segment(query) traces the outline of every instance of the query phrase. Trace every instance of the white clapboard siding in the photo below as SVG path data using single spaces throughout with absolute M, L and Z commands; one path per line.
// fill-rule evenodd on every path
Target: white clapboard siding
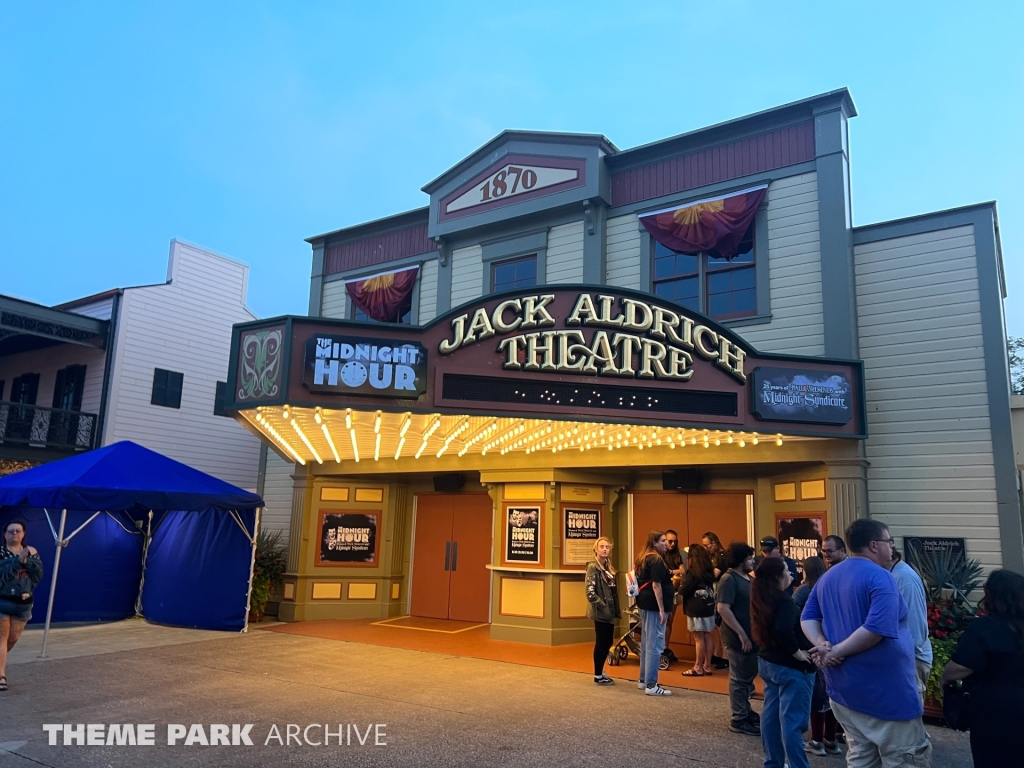
M 98 301 L 93 303 L 76 306 L 66 311 L 96 319 L 109 320 L 112 314 L 113 300 L 113 296 L 108 296 Z
M 483 292 L 483 279 L 482 248 L 479 245 L 452 251 L 451 307 L 454 308 L 481 296 Z
M 129 439 L 245 489 L 256 489 L 260 441 L 232 419 L 213 414 L 217 381 L 227 380 L 232 324 L 254 320 L 245 303 L 248 266 L 179 241 L 172 241 L 168 284 L 125 289 L 119 316 L 105 443 Z M 181 408 L 175 409 L 150 404 L 155 368 L 184 373 Z
M 437 313 L 438 275 L 438 262 L 435 258 L 427 261 L 422 265 L 419 280 L 419 301 L 418 324 L 424 325 L 434 319 Z
M 71 344 L 61 344 L 54 346 L 0 357 L 0 381 L 4 381 L 2 400 L 9 399 L 14 378 L 24 374 L 40 374 L 35 405 L 49 408 L 53 402 L 54 389 L 58 370 L 71 365 L 86 365 L 86 370 L 82 401 L 80 411 L 98 415 L 102 394 L 103 377 L 107 352 L 90 347 Z
M 638 219 L 635 213 L 607 220 L 606 228 L 606 284 L 613 286 L 634 289 L 640 289 L 641 238 Z
M 584 226 L 582 220 L 568 224 L 551 228 L 548 233 L 546 256 L 546 283 L 583 283 L 583 254 Z
M 865 366 L 869 439 L 867 443 L 869 505 L 872 516 L 887 522 L 896 540 L 909 535 L 967 537 L 968 554 L 990 569 L 1001 566 L 1000 540 L 973 227 L 965 226 L 855 246 L 854 250 L 860 350 Z
M 295 464 L 284 460 L 272 450 L 268 450 L 262 495 L 265 505 L 261 525 L 265 531 L 282 531 L 282 543 L 287 546 L 289 536 L 293 489 L 293 481 L 291 476 L 295 471 Z
M 320 315 L 327 318 L 343 319 L 347 318 L 347 293 L 343 279 L 323 283 L 322 292 L 321 310 Z
M 767 195 L 768 245 L 771 323 L 739 327 L 733 329 L 760 351 L 810 355 L 822 355 L 824 348 L 822 295 L 816 174 L 810 173 L 771 181 Z

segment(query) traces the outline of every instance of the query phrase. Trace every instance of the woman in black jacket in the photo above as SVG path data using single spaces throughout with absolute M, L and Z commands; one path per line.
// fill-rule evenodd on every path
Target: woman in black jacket
M 712 674 L 712 650 L 711 633 L 715 627 L 715 581 L 714 568 L 710 553 L 701 545 L 694 543 L 689 546 L 687 566 L 680 588 L 683 604 L 683 611 L 687 618 L 687 628 L 695 638 L 696 654 L 693 668 L 682 673 L 683 676 L 694 677 Z
M 751 586 L 751 628 L 754 641 L 759 645 L 758 659 L 759 673 L 765 683 L 764 702 L 761 717 L 761 732 L 766 768 L 780 768 L 788 762 L 789 768 L 810 768 L 804 745 L 803 734 L 808 722 L 816 668 L 808 654 L 812 646 L 800 629 L 800 611 L 787 590 L 794 580 L 783 558 L 764 558 L 757 568 Z
M 983 614 L 968 625 L 942 675 L 943 684 L 962 679 L 970 694 L 968 715 L 970 724 L 970 741 L 975 768 L 1020 764 L 1020 728 L 1024 720 L 1024 576 L 1007 570 L 996 570 L 991 573 L 984 587 L 984 596 L 978 606 Z
M 594 668 L 594 683 L 600 685 L 611 685 L 615 682 L 604 673 L 604 665 L 613 642 L 615 625 L 620 613 L 615 570 L 610 561 L 610 557 L 613 545 L 610 539 L 601 536 L 594 545 L 595 559 L 588 564 L 585 581 L 586 596 L 588 600 L 587 617 L 594 621 L 595 629 Z
M 37 552 L 34 548 L 23 543 L 26 531 L 24 522 L 18 520 L 8 522 L 4 528 L 4 542 L 0 547 L 0 691 L 8 690 L 6 674 L 7 655 L 17 642 L 32 613 L 32 595 L 43 574 L 43 567 Z

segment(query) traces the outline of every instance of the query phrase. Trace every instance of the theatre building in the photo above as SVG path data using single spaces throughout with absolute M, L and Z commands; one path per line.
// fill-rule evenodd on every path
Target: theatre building
M 602 135 L 506 131 L 424 186 L 429 206 L 310 238 L 313 264 L 309 315 L 235 325 L 227 409 L 272 449 L 262 478 L 269 516 L 289 537 L 289 564 L 279 615 L 285 620 L 411 616 L 489 624 L 492 638 L 554 645 L 590 639 L 582 577 L 597 535 L 613 538 L 617 566 L 624 570 L 650 530 L 673 528 L 684 545 L 714 530 L 724 543 L 776 534 L 795 559 L 816 553 L 821 538 L 866 515 L 886 521 L 897 540 L 956 539 L 987 568 L 1024 566 L 1024 550 L 1010 423 L 1009 385 L 1002 303 L 1005 296 L 995 205 L 982 204 L 866 226 L 852 227 L 848 123 L 858 113 L 845 89 L 631 149 L 620 149 Z M 686 642 L 685 622 L 679 621 L 673 638 Z

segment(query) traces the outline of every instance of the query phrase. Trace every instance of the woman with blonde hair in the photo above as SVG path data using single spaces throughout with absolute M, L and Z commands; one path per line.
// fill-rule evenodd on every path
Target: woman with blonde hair
M 613 643 L 615 623 L 620 613 L 615 570 L 610 561 L 613 544 L 611 540 L 603 536 L 597 539 L 593 548 L 596 557 L 587 566 L 585 582 L 586 595 L 588 600 L 587 617 L 594 621 L 595 628 L 594 667 L 594 683 L 600 685 L 611 685 L 615 682 L 604 673 L 604 666 Z

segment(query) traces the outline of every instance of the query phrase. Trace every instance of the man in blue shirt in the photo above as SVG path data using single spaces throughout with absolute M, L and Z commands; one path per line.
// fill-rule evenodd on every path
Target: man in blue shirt
M 855 520 L 845 535 L 852 556 L 827 571 L 817 582 L 804 608 L 801 624 L 805 634 L 814 645 L 815 661 L 823 668 L 833 712 L 847 733 L 849 768 L 885 767 L 909 765 L 930 766 L 931 744 L 921 719 L 923 711 L 917 689 L 914 642 L 908 623 L 908 608 L 889 569 L 894 544 L 887 527 L 876 519 Z

